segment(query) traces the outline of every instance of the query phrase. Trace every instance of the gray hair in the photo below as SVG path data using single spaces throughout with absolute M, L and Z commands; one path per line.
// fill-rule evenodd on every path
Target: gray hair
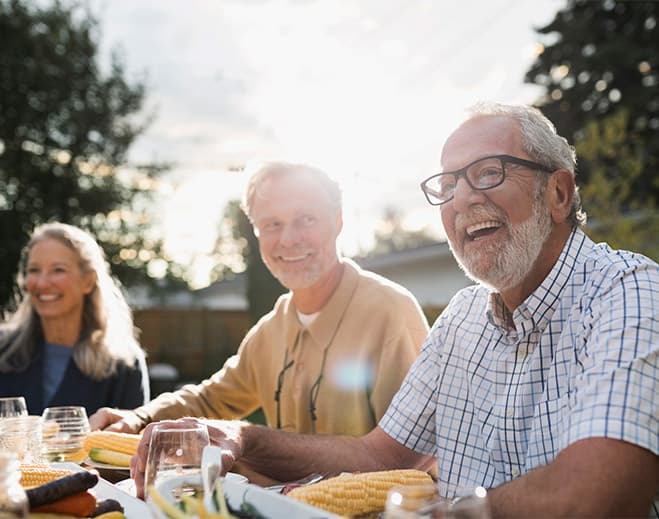
M 131 311 L 116 281 L 111 276 L 109 266 L 100 247 L 90 234 L 75 226 L 56 222 L 42 225 L 36 228 L 23 252 L 18 281 L 22 294 L 17 310 L 0 329 L 0 372 L 18 371 L 24 369 L 30 363 L 38 342 L 44 340 L 40 320 L 25 289 L 25 271 L 30 251 L 35 244 L 47 239 L 55 239 L 75 252 L 79 259 L 79 267 L 83 273 L 96 272 L 96 285 L 84 300 L 80 341 L 74 346 L 73 359 L 80 370 L 89 377 L 98 380 L 108 377 L 116 371 L 117 360 L 121 360 L 131 365 L 144 354 L 137 341 Z
M 506 116 L 511 118 L 519 124 L 521 130 L 522 144 L 524 150 L 533 160 L 554 170 L 565 169 L 571 172 L 572 176 L 576 177 L 576 151 L 563 136 L 558 135 L 554 124 L 535 107 L 520 105 L 508 105 L 481 101 L 468 110 L 470 118 L 489 115 Z M 573 194 L 573 202 L 569 217 L 569 220 L 573 227 L 586 225 L 586 214 L 583 210 L 577 184 Z
M 326 173 L 319 169 L 305 164 L 276 161 L 261 161 L 248 164 L 244 170 L 250 175 L 247 186 L 240 206 L 253 224 L 253 208 L 258 186 L 268 179 L 294 175 L 307 177 L 315 181 L 317 186 L 326 194 L 331 209 L 338 211 L 342 208 L 342 193 L 339 184 Z

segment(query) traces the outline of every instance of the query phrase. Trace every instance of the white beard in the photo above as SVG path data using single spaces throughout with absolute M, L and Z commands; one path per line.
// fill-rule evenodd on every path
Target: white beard
M 460 257 L 453 246 L 451 246 L 455 257 L 462 270 L 472 279 L 491 289 L 501 292 L 519 285 L 531 270 L 552 230 L 552 222 L 549 210 L 543 202 L 542 195 L 545 189 L 541 189 L 536 194 L 533 206 L 533 213 L 527 220 L 520 224 L 513 226 L 506 222 L 505 226 L 509 229 L 510 238 L 499 243 L 496 251 L 486 250 L 482 251 L 479 256 L 486 255 L 490 258 L 489 262 L 480 261 L 479 257 Z
M 276 277 L 283 286 L 289 290 L 297 290 L 312 287 L 323 275 L 322 266 L 318 263 L 314 263 L 308 267 L 310 268 L 297 272 L 292 272 L 278 266 L 269 268 L 274 277 Z

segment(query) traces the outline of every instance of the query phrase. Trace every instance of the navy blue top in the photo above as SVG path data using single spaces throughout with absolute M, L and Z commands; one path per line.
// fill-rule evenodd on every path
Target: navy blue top
M 148 373 L 145 360 L 141 355 L 133 365 L 129 366 L 120 361 L 114 374 L 102 380 L 94 380 L 82 373 L 71 357 L 62 379 L 53 395 L 48 401 L 44 401 L 44 386 L 43 369 L 44 365 L 43 344 L 37 350 L 31 363 L 25 371 L 10 373 L 0 373 L 0 396 L 25 396 L 29 415 L 41 415 L 46 407 L 70 405 L 84 406 L 89 416 L 102 406 L 130 409 L 138 407 L 148 402 L 150 397 Z
M 44 401 L 49 401 L 52 397 L 59 386 L 63 378 L 73 353 L 73 347 L 46 342 L 44 346 L 43 352 L 45 359 L 43 365 L 43 379 Z

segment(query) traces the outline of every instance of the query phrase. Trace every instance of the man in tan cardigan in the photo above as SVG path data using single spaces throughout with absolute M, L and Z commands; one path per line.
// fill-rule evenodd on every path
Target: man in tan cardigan
M 152 421 L 190 416 L 232 419 L 246 416 L 262 407 L 269 426 L 289 431 L 333 434 L 362 435 L 373 429 L 381 418 L 415 358 L 428 331 L 427 321 L 414 297 L 404 288 L 375 274 L 363 270 L 350 260 L 340 257 L 337 250 L 337 239 L 342 228 L 341 192 L 339 186 L 322 171 L 306 165 L 271 162 L 259 164 L 252 172 L 242 206 L 254 226 L 263 260 L 274 276 L 291 291 L 279 298 L 273 309 L 248 332 L 235 355 L 213 376 L 197 385 L 187 385 L 175 392 L 162 394 L 146 405 L 131 411 L 103 408 L 90 418 L 93 427 L 135 433 Z

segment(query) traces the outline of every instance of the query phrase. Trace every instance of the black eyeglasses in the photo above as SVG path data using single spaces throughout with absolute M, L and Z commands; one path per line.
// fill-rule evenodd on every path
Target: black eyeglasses
M 316 431 L 315 423 L 317 419 L 316 410 L 316 402 L 323 376 L 329 345 L 324 350 L 319 375 L 310 390 L 309 410 L 311 421 L 311 431 L 314 435 Z M 286 350 L 284 360 L 283 366 L 278 375 L 277 380 L 277 387 L 274 394 L 274 399 L 276 402 L 276 411 L 277 429 L 281 429 L 281 406 L 280 401 L 284 378 L 286 371 L 294 365 L 294 360 L 288 360 L 288 350 Z
M 471 188 L 477 190 L 485 190 L 493 188 L 503 183 L 506 175 L 506 164 L 512 164 L 549 173 L 554 171 L 554 169 L 532 161 L 508 155 L 495 155 L 478 159 L 458 170 L 436 174 L 429 177 L 420 184 L 421 188 L 430 204 L 435 206 L 444 204 L 453 199 L 459 177 L 464 177 Z

